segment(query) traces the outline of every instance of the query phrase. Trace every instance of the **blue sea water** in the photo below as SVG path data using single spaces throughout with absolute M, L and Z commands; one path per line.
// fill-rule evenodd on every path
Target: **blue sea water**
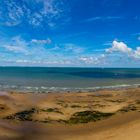
M 119 68 L 104 68 L 106 69 L 98 68 L 58 68 L 36 67 L 0 67 L 0 90 L 15 90 L 39 92 L 70 91 L 82 91 L 98 89 L 103 88 L 115 88 L 120 87 L 135 86 L 139 86 L 140 84 L 140 69 Z

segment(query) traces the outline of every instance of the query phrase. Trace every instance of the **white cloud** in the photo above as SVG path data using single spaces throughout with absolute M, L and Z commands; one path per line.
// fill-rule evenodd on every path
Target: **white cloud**
M 87 64 L 91 64 L 92 63 L 97 62 L 98 59 L 97 58 L 89 57 L 80 57 L 79 60 Z M 94 61 L 94 59 L 95 59 L 95 60 Z
M 105 60 L 105 56 L 106 55 L 102 54 L 98 56 L 92 56 L 86 57 L 88 56 L 84 57 L 80 57 L 79 60 L 84 63 L 87 64 L 92 64 L 90 65 L 94 64 L 93 65 L 103 64 Z
M 8 51 L 16 53 L 23 53 L 27 55 L 28 54 L 29 54 L 28 50 L 27 49 L 28 43 L 24 40 L 20 38 L 22 37 L 19 36 L 15 36 L 17 37 L 13 37 L 8 43 L 6 42 L 1 46 L 6 49 Z
M 29 24 L 36 26 L 39 26 L 40 24 L 43 20 L 43 18 L 41 14 L 39 13 L 35 13 L 31 15 L 27 15 L 29 16 L 29 22 L 28 20 Z
M 62 11 L 63 13 L 62 6 L 62 0 L 61 2 L 56 0 L 23 0 L 22 4 L 17 2 L 14 0 L 13 1 L 9 0 L 4 0 L 6 1 L 2 1 L 0 5 L 1 16 L 0 18 L 1 24 L 3 24 L 7 26 L 15 26 L 21 24 L 23 21 L 28 23 L 34 26 L 39 26 L 43 21 L 46 25 L 47 23 L 49 27 L 51 27 L 55 25 L 54 21 L 61 17 Z
M 135 51 L 134 52 L 133 57 L 134 55 L 134 58 L 140 59 L 140 47 L 137 47 Z
M 17 63 L 27 63 L 31 62 L 31 61 L 23 59 L 20 59 L 15 61 Z
M 92 17 L 85 20 L 85 22 L 89 22 L 98 21 L 103 21 L 116 20 L 123 19 L 123 17 L 113 16 L 107 16 L 105 17 Z
M 135 49 L 133 49 L 127 46 L 128 45 L 123 42 L 113 41 L 112 46 L 111 48 L 107 48 L 106 51 L 108 53 L 112 53 L 117 52 L 125 54 L 129 57 L 135 59 L 140 59 L 140 47 L 138 47 Z
M 43 44 L 51 44 L 52 42 L 50 38 L 49 38 L 45 40 L 41 40 L 33 39 L 31 41 L 32 43 Z
M 112 41 L 109 41 L 102 44 L 105 46 L 111 46 L 112 45 Z
M 127 46 L 124 42 L 113 41 L 112 46 L 111 48 L 106 49 L 106 52 L 112 53 L 113 52 L 120 52 L 124 53 L 129 54 L 132 52 L 132 49 Z
M 17 5 L 16 2 L 12 1 L 3 1 L 3 3 L 4 5 L 1 4 L 2 7 L 0 7 L 1 9 L 1 17 L 2 21 L 6 21 L 3 23 L 8 26 L 13 26 L 17 25 L 21 23 L 21 17 L 25 16 L 24 15 L 24 13 L 23 8 Z M 3 9 L 4 7 L 4 11 Z
M 55 17 L 59 15 L 61 11 L 58 7 L 58 2 L 57 4 L 56 0 L 40 0 L 38 1 L 43 2 L 43 8 L 41 12 L 42 14 L 47 16 L 48 17 Z
M 73 64 L 71 61 L 66 59 L 67 60 L 50 60 L 52 61 L 48 60 L 50 61 L 44 60 L 34 60 L 22 59 L 18 59 L 14 61 L 9 60 L 11 61 L 7 60 L 9 61 L 6 60 L 5 62 L 14 62 L 18 64 L 22 64 L 35 65 L 44 65 L 42 66 L 47 65 L 68 65 Z
M 5 45 L 4 48 L 9 51 L 11 51 L 17 53 L 22 52 L 23 53 L 27 53 L 27 51 L 23 48 L 22 48 L 19 46 L 14 46 L 10 45 L 12 46 L 8 45 Z
M 77 54 L 80 53 L 82 53 L 84 50 L 85 49 L 75 44 L 71 43 L 68 43 L 64 44 L 65 49 L 64 47 L 65 51 L 71 51 Z

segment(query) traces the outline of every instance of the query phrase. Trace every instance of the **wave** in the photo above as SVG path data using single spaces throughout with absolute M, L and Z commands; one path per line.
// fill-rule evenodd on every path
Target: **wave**
M 0 90 L 7 91 L 21 91 L 26 93 L 27 92 L 43 93 L 56 92 L 88 92 L 86 91 L 91 92 L 96 90 L 107 89 L 117 89 L 124 88 L 135 87 L 139 87 L 140 85 L 140 84 L 121 84 L 123 85 L 104 86 L 88 87 L 76 87 L 78 88 L 70 87 L 48 87 L 42 86 L 38 87 L 32 86 L 25 86 L 9 85 L 0 85 Z

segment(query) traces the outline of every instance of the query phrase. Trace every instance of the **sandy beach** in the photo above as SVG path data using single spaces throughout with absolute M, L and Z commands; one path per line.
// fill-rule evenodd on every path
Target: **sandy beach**
M 54 140 L 94 140 L 121 140 L 125 139 L 130 140 L 139 140 L 140 136 L 139 129 L 140 131 L 140 88 L 128 88 L 130 89 L 108 90 L 101 90 L 93 92 L 85 93 L 61 93 L 39 94 L 29 93 L 7 92 L 0 92 L 0 140 L 30 140 L 34 139 L 39 140 L 47 140 L 45 139 Z

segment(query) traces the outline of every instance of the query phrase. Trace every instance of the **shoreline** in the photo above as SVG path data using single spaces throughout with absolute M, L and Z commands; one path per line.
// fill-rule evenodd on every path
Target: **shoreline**
M 88 92 L 88 93 L 102 90 L 117 90 L 128 89 L 139 88 L 140 86 L 140 84 L 130 84 L 132 85 L 126 84 L 122 84 L 120 85 L 102 86 L 98 87 L 100 86 L 95 87 L 79 88 L 75 88 L 59 87 L 43 87 L 45 86 L 39 87 L 21 87 L 19 88 L 15 86 L 10 86 L 8 87 L 10 88 L 6 88 L 9 86 L 4 86 L 6 87 L 4 88 L 3 89 L 1 85 L 0 87 L 0 91 L 9 92 L 13 92 L 11 91 L 15 92 L 34 93 L 42 94 L 43 92 L 44 94 L 47 93 L 45 94 L 50 93 L 73 93 L 73 92 L 77 93 L 81 93 Z

